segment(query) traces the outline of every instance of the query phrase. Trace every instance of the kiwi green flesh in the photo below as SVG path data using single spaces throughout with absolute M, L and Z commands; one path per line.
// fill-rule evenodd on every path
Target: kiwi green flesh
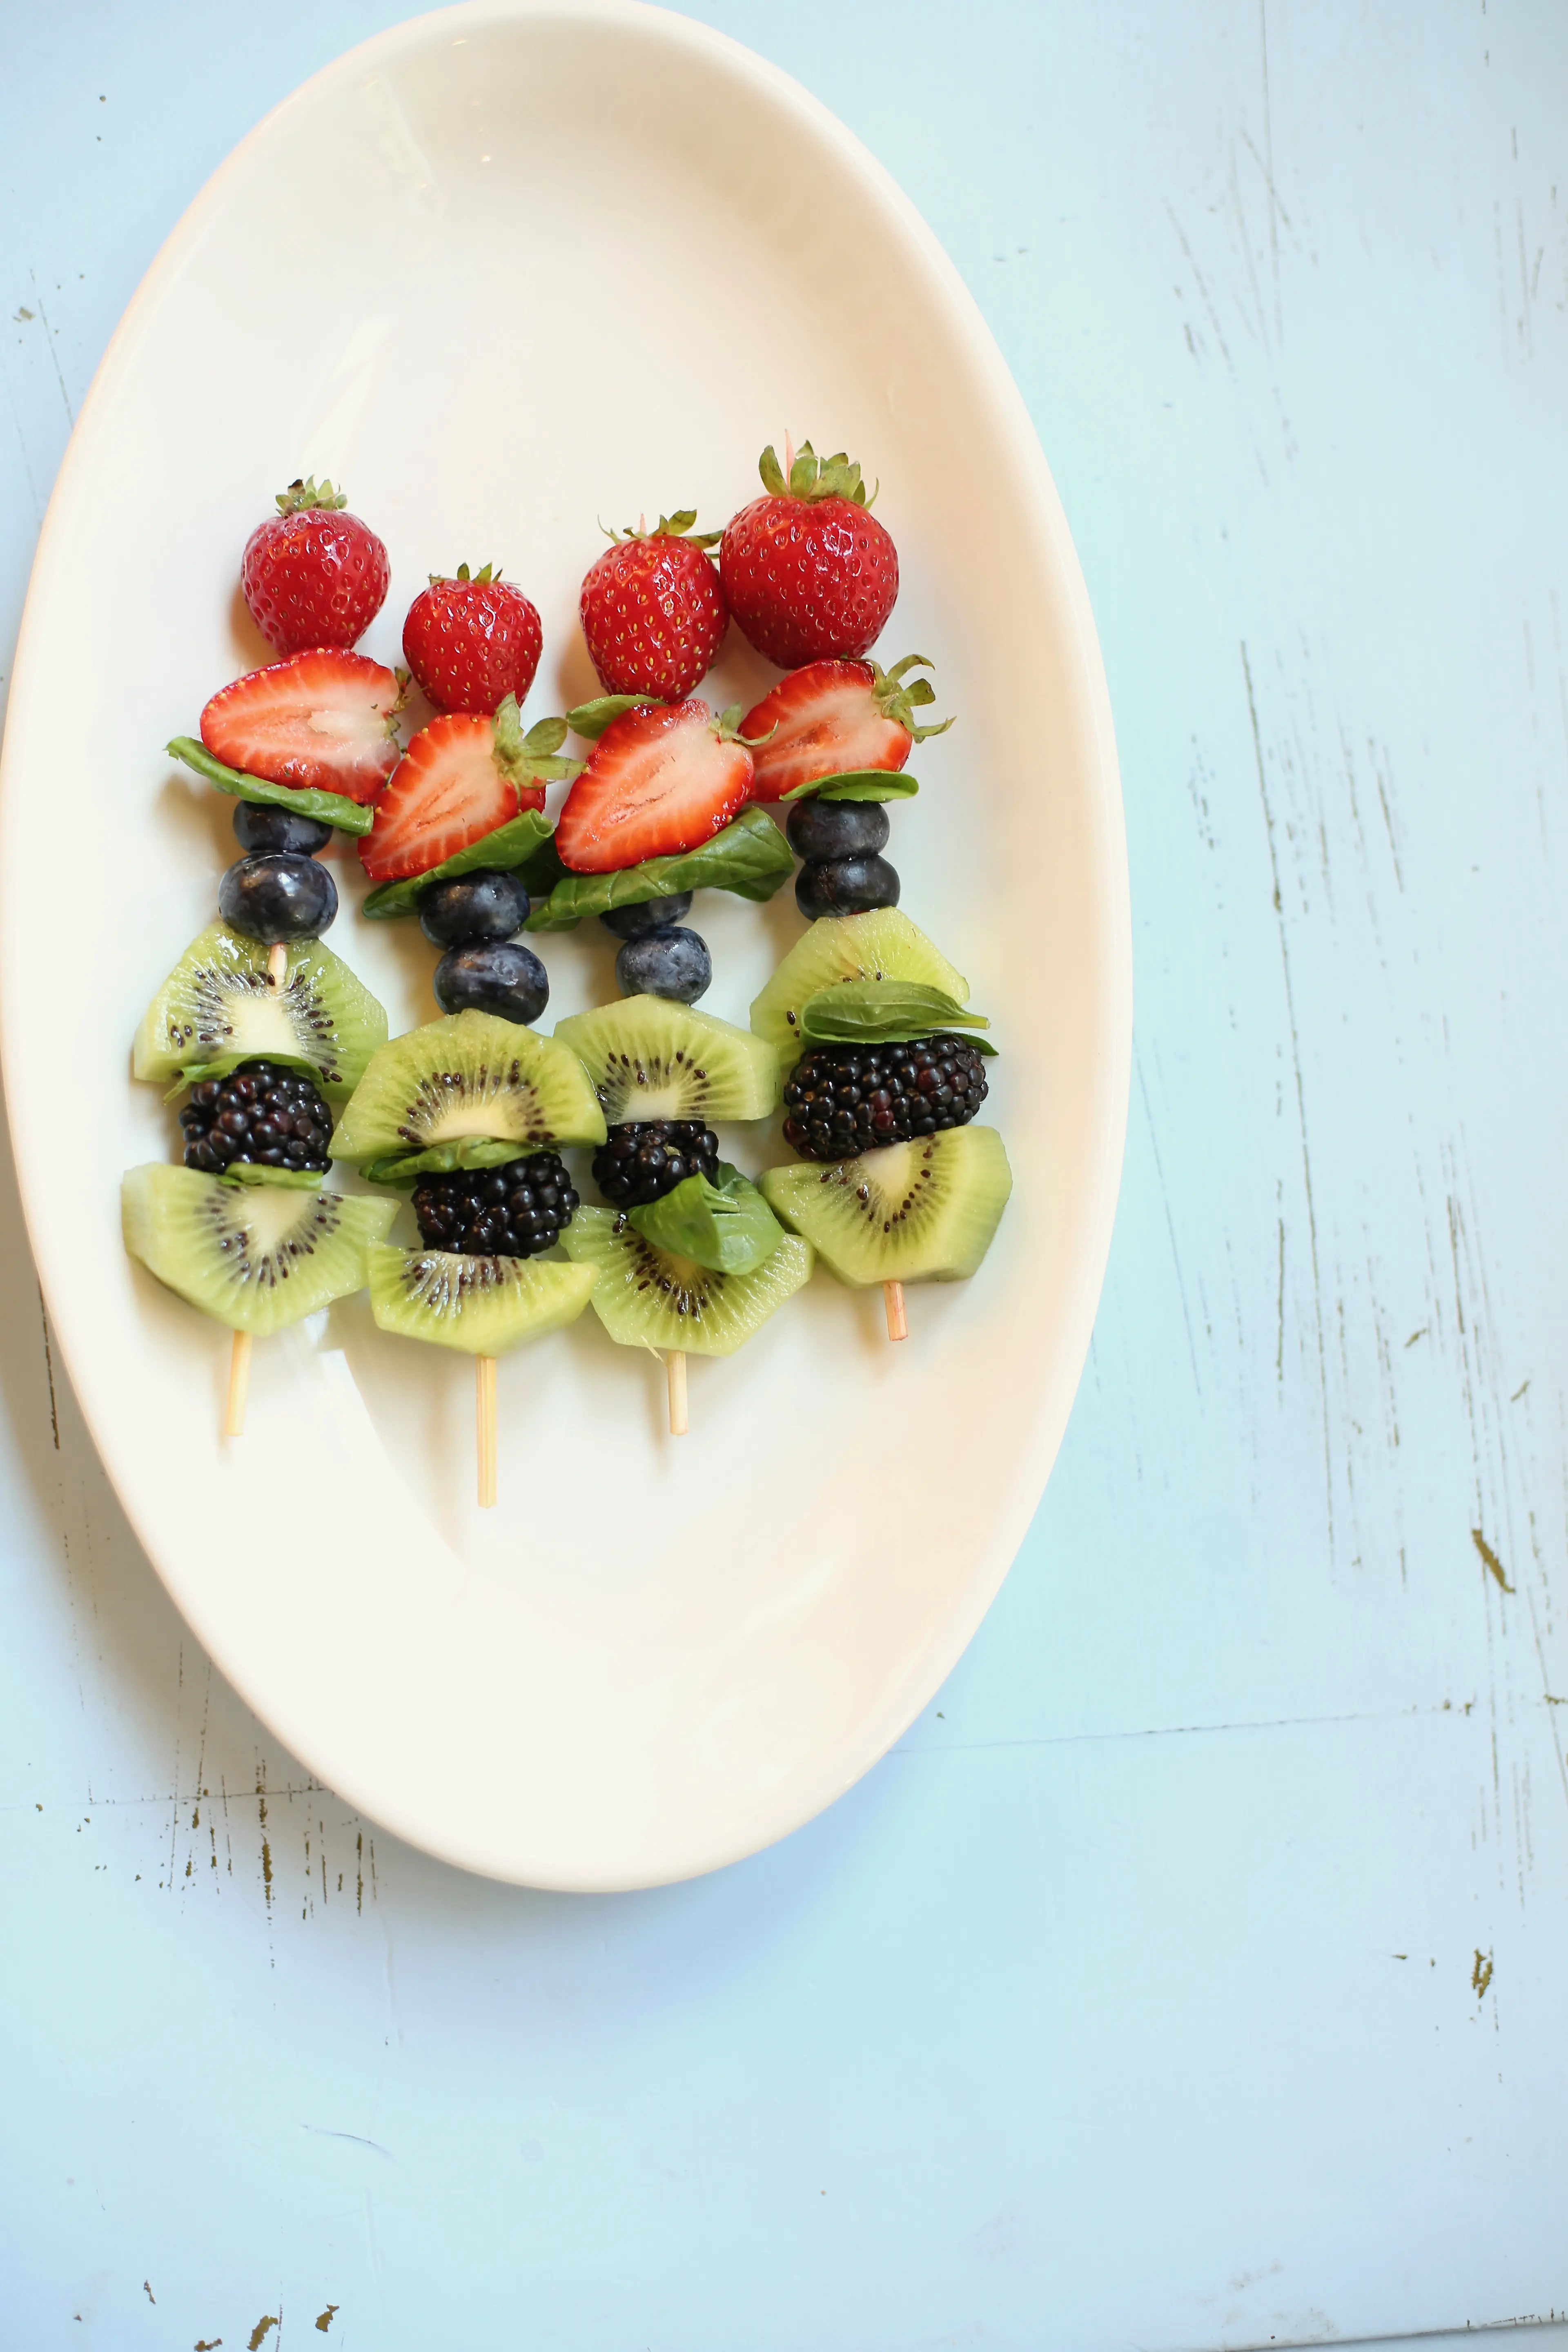
M 775 1046 L 786 1068 L 801 1055 L 805 1042 L 800 1034 L 800 1014 L 808 998 L 839 982 L 890 979 L 918 982 L 938 989 L 960 1004 L 968 1003 L 969 984 L 909 919 L 894 908 L 879 908 L 858 915 L 817 919 L 798 941 L 750 1008 L 752 1030 Z
M 781 1068 L 773 1045 L 731 1024 L 661 997 L 641 993 L 559 1022 L 553 1036 L 581 1058 L 609 1124 L 664 1119 L 749 1120 L 769 1116 L 779 1101 Z
M 584 1206 L 562 1234 L 562 1244 L 574 1264 L 599 1272 L 592 1303 L 602 1323 L 616 1344 L 714 1356 L 731 1354 L 811 1277 L 815 1255 L 809 1243 L 788 1234 L 758 1269 L 745 1276 L 721 1274 L 656 1247 L 613 1210 Z
M 125 1245 L 159 1280 L 199 1309 L 234 1329 L 264 1337 L 363 1286 L 369 1246 L 384 1240 L 398 1204 L 386 1201 L 269 1186 L 245 1188 L 197 1171 L 156 1162 L 129 1171 L 122 1180 L 122 1224 Z
M 369 1252 L 369 1280 L 372 1311 L 377 1327 L 402 1337 L 424 1340 L 476 1355 L 498 1356 L 522 1343 L 562 1328 L 580 1316 L 598 1279 L 594 1267 L 543 1260 L 474 1255 L 381 1245 Z
M 847 1285 L 865 1287 L 893 1279 L 902 1281 L 964 1279 L 975 1271 L 987 1251 L 1012 1189 L 1012 1177 L 1001 1139 L 994 1129 L 973 1125 L 879 1150 L 838 1164 L 791 1163 L 768 1169 L 758 1180 L 765 1198 L 784 1223 L 810 1240 L 832 1273 Z
M 134 1038 L 132 1066 L 136 1078 L 163 1083 L 224 1076 L 247 1059 L 264 1058 L 303 1070 L 326 1092 L 342 1097 L 354 1087 L 388 1033 L 385 1011 L 345 963 L 317 940 L 289 944 L 283 982 L 274 988 L 268 979 L 268 949 L 219 924 L 212 925 L 194 940 L 149 1005 Z
M 521 1152 L 605 1139 L 605 1122 L 582 1065 L 566 1046 L 492 1015 L 470 1011 L 428 1023 L 383 1045 L 371 1059 L 329 1147 L 334 1158 L 353 1161 L 403 1158 L 472 1139 L 514 1146 Z

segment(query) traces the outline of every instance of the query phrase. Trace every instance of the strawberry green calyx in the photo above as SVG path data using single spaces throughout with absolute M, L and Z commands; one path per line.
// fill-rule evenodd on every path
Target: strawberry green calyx
M 954 716 L 936 725 L 921 726 L 916 722 L 915 711 L 934 702 L 934 688 L 925 678 L 906 680 L 906 673 L 913 667 L 932 667 L 929 658 L 910 654 L 885 671 L 872 660 L 868 665 L 873 672 L 872 698 L 883 717 L 904 729 L 916 743 L 945 731 L 954 723 Z
M 521 788 L 574 779 L 581 772 L 584 762 L 556 756 L 568 733 L 568 720 L 558 717 L 542 719 L 523 733 L 516 696 L 509 694 L 496 710 L 493 720 L 493 752 L 497 763 L 510 782 Z
M 429 585 L 433 587 L 447 584 L 463 584 L 484 585 L 500 582 L 502 574 L 488 562 L 478 572 L 472 572 L 467 563 L 460 564 L 454 575 L 427 574 Z
M 720 741 L 737 741 L 749 750 L 755 750 L 772 740 L 778 731 L 778 721 L 764 736 L 754 738 L 746 736 L 740 731 L 743 707 L 738 702 L 727 707 L 710 723 L 710 730 Z
M 765 448 L 759 462 L 759 473 L 765 488 L 771 495 L 794 497 L 811 503 L 835 497 L 868 509 L 874 502 L 876 491 L 868 496 L 858 463 L 849 460 L 843 452 L 819 459 L 808 440 L 795 456 L 787 478 L 772 446 Z
M 280 514 L 287 516 L 299 512 L 314 509 L 331 512 L 344 510 L 347 506 L 346 495 L 335 491 L 329 478 L 318 485 L 313 478 L 296 478 L 283 493 L 276 494 L 276 504 Z
M 719 544 L 723 536 L 722 530 L 700 533 L 693 529 L 697 520 L 697 509 L 682 509 L 669 516 L 661 514 L 656 526 L 650 531 L 641 517 L 637 528 L 627 527 L 621 531 L 606 530 L 605 535 L 612 542 L 646 541 L 664 537 L 683 539 L 695 547 L 707 550 Z

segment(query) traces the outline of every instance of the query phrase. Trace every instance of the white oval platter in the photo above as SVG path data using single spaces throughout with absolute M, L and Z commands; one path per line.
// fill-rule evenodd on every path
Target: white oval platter
M 52 1322 L 106 1468 L 160 1576 L 224 1673 L 310 1770 L 383 1824 L 453 1864 L 524 1884 L 584 1891 L 654 1885 L 711 1869 L 789 1832 L 855 1782 L 932 1696 L 995 1593 L 1045 1486 L 1084 1361 L 1113 1222 L 1131 1063 L 1130 931 L 1121 811 L 1108 699 L 1084 584 L 1041 451 L 1000 354 L 954 269 L 885 172 L 821 105 L 751 53 L 681 17 L 611 0 L 477 1 L 384 34 L 310 80 L 243 142 L 203 191 L 149 270 L 100 366 L 50 505 L 27 603 L 4 755 L 0 1030 L 23 1200 Z M 123 1255 L 117 1205 L 122 1167 L 176 1155 L 174 1113 L 129 1076 L 128 1043 L 146 1000 L 214 909 L 231 810 L 163 755 L 219 684 L 266 657 L 236 592 L 243 540 L 292 476 L 330 474 L 390 546 L 394 587 L 363 650 L 396 660 L 402 614 L 427 573 L 494 560 L 540 604 L 547 642 L 530 719 L 594 690 L 575 624 L 576 587 L 607 526 L 691 502 L 715 526 L 755 492 L 758 451 L 787 433 L 859 457 L 900 548 L 904 587 L 879 654 L 927 653 L 956 728 L 919 752 L 921 795 L 892 812 L 904 907 L 964 972 L 1002 1049 L 985 1116 L 1005 1133 L 1016 1190 L 979 1276 L 910 1293 L 910 1341 L 888 1345 L 879 1299 L 819 1279 L 732 1360 L 691 1362 L 689 1437 L 669 1439 L 657 1361 L 612 1346 L 594 1318 L 500 1364 L 500 1507 L 476 1507 L 469 1361 L 377 1334 L 361 1297 L 257 1348 L 247 1435 L 218 1437 L 229 1341 Z M 744 1024 L 750 1000 L 802 928 L 788 888 L 765 910 L 710 893 L 696 911 L 716 961 L 707 1009 Z M 432 1015 L 432 953 L 413 925 L 365 923 L 351 851 L 332 944 L 385 1001 L 395 1032 Z M 595 926 L 545 940 L 554 1018 L 614 994 L 611 941 Z M 774 677 L 733 634 L 706 695 L 749 700 Z M 43 876 L 68 846 L 79 927 L 66 954 Z M 784 1156 L 775 1129 L 727 1138 L 745 1166 Z

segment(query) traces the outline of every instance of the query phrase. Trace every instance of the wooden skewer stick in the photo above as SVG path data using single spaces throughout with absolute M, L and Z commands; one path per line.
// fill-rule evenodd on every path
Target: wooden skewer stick
M 669 1433 L 677 1436 L 688 1433 L 687 1359 L 684 1350 L 668 1350 L 666 1356 Z
M 228 1391 L 223 1433 L 227 1437 L 239 1437 L 245 1432 L 253 1343 L 250 1332 L 236 1331 L 233 1335 Z M 286 944 L 279 941 L 268 949 L 268 982 L 270 989 L 279 989 L 287 976 L 288 952 Z
M 497 1500 L 497 1359 L 482 1355 L 476 1357 L 476 1390 L 478 1463 L 478 1498 L 480 1507 L 495 1507 Z
M 888 1337 L 890 1342 L 902 1340 L 909 1336 L 902 1281 L 889 1279 L 883 1283 Z
M 237 1329 L 233 1335 L 229 1382 L 223 1433 L 229 1438 L 243 1435 L 245 1427 L 252 1353 L 252 1334 Z

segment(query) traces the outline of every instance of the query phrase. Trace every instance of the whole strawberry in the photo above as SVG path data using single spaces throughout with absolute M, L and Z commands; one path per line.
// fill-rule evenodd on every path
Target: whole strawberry
M 409 668 L 429 699 L 443 710 L 491 715 L 509 693 L 521 702 L 531 686 L 542 653 L 541 616 L 529 598 L 487 565 L 475 575 L 465 563 L 452 579 L 431 574 L 429 586 L 413 602 L 404 625 L 403 651 Z
M 281 653 L 353 646 L 380 610 L 389 587 L 390 569 L 385 545 L 363 521 L 344 511 L 346 501 L 327 480 L 318 486 L 313 478 L 295 481 L 276 501 L 279 512 L 251 533 L 242 558 L 241 586 L 248 610 L 264 637 Z
M 581 588 L 580 614 L 590 658 L 606 693 L 647 695 L 672 704 L 689 696 L 713 663 L 727 630 L 729 614 L 712 561 L 706 552 L 721 535 L 695 533 L 696 510 L 683 510 L 661 519 L 652 533 L 639 528 L 618 536 L 588 571 Z
M 875 643 L 892 610 L 899 588 L 898 557 L 891 536 L 870 514 L 859 467 L 841 453 L 819 461 L 808 442 L 791 461 L 787 480 L 772 446 L 764 450 L 758 467 L 767 493 L 737 513 L 723 534 L 720 560 L 721 585 L 732 616 L 750 643 L 770 661 L 787 669 L 825 659 L 858 659 Z

